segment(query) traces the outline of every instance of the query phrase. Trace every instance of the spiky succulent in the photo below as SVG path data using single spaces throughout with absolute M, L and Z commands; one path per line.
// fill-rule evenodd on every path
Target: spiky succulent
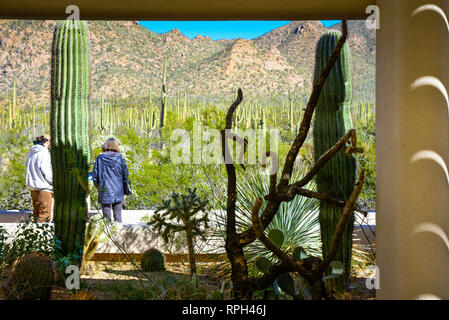
M 142 257 L 141 263 L 141 267 L 143 271 L 150 272 L 161 271 L 165 271 L 165 262 L 164 255 L 158 250 L 154 248 L 152 248 L 146 251 L 145 251 Z

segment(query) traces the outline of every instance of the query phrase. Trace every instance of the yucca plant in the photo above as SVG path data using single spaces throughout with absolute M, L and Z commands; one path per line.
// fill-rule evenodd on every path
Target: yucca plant
M 280 230 L 284 235 L 284 241 L 281 248 L 285 251 L 292 254 L 294 249 L 297 247 L 303 248 L 307 255 L 321 257 L 321 244 L 318 214 L 318 209 L 319 203 L 316 199 L 298 196 L 290 202 L 283 202 L 274 218 L 266 229 L 266 233 L 274 229 Z M 260 197 L 262 198 L 268 194 L 269 184 L 269 177 L 261 172 L 257 169 L 247 169 L 238 180 L 237 189 L 238 193 L 236 211 L 238 213 L 236 217 L 236 225 L 239 230 L 247 230 L 251 225 L 251 210 L 256 199 Z M 277 261 L 271 252 L 267 250 L 263 244 L 259 241 L 255 241 L 245 247 L 249 266 L 255 269 L 254 263 L 256 259 L 262 256 L 273 262 Z M 216 214 L 214 223 L 215 229 L 213 236 L 217 238 L 225 238 L 226 214 L 223 210 Z M 292 181 L 297 180 L 307 172 L 306 164 L 293 171 Z M 225 206 L 226 197 L 224 193 L 223 196 L 220 206 Z M 315 185 L 308 185 L 307 187 L 313 190 Z M 261 212 L 262 212 L 266 204 L 265 200 Z
M 286 203 L 282 203 L 277 214 L 266 229 L 266 233 L 273 229 L 280 230 L 284 235 L 285 240 L 281 248 L 287 252 L 293 252 L 294 248 L 300 246 L 306 251 L 307 255 L 314 256 L 321 256 L 321 245 L 318 215 L 318 200 L 299 196 L 296 196 L 293 201 Z M 251 210 L 255 200 L 259 197 L 263 197 L 268 194 L 269 184 L 269 176 L 265 175 L 258 170 L 254 170 L 249 172 L 245 172 L 244 178 L 237 184 L 238 195 L 237 208 L 239 224 L 243 230 L 248 228 L 251 224 Z M 263 244 L 258 241 L 256 241 L 249 245 L 246 250 L 250 262 L 262 255 L 271 257 L 272 253 L 267 251 Z M 304 165 L 293 172 L 292 181 L 295 181 L 305 174 Z M 261 210 L 265 209 L 266 200 Z

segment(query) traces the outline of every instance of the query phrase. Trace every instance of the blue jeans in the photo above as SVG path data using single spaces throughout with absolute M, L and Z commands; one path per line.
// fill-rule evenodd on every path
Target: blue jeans
M 103 217 L 104 216 L 105 217 L 110 221 L 112 220 L 112 216 L 111 211 L 113 211 L 114 219 L 114 221 L 121 223 L 122 221 L 122 208 L 123 202 L 118 202 L 120 203 L 108 204 L 102 204 Z

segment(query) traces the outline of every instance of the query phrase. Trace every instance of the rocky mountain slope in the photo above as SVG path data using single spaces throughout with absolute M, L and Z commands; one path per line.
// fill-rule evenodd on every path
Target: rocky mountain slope
M 296 95 L 306 95 L 310 92 L 316 44 L 321 34 L 327 30 L 319 21 L 293 21 L 282 27 L 273 30 L 253 40 L 238 39 L 213 41 L 208 37 L 199 36 L 191 40 L 175 29 L 163 34 L 157 34 L 143 27 L 134 21 L 89 21 L 91 44 L 92 98 L 97 98 L 102 94 L 109 98 L 146 97 L 152 91 L 154 95 L 159 95 L 161 85 L 163 60 L 167 59 L 167 85 L 170 95 L 186 91 L 190 96 L 205 97 L 232 97 L 237 87 L 242 87 L 246 97 L 261 98 L 292 92 Z M 26 103 L 48 104 L 50 85 L 50 58 L 54 21 L 0 20 L 0 101 L 10 98 L 15 77 L 19 98 Z M 373 101 L 375 70 L 375 33 L 365 28 L 364 21 L 350 21 L 349 26 L 349 43 L 352 55 L 354 93 L 356 100 Z M 336 24 L 335 29 L 341 28 Z

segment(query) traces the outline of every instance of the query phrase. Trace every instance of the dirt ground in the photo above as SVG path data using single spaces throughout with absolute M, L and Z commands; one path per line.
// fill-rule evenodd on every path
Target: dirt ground
M 215 294 L 220 291 L 222 281 L 214 274 L 218 268 L 216 263 L 197 262 L 198 276 L 198 287 L 192 287 L 192 282 L 189 275 L 189 268 L 187 263 L 166 263 L 166 272 L 143 273 L 130 263 L 90 262 L 88 272 L 81 276 L 81 289 L 73 292 L 66 289 L 61 281 L 52 288 L 51 300 L 112 300 L 121 299 L 138 300 L 163 298 L 164 299 L 213 299 Z M 349 300 L 370 300 L 375 299 L 375 290 L 368 290 L 365 285 L 366 279 L 362 276 L 352 277 L 350 284 L 350 292 L 338 297 L 338 299 Z M 167 290 L 165 297 L 158 296 L 154 283 L 163 285 Z M 0 300 L 4 299 L 0 290 Z M 6 277 L 2 283 L 2 287 L 6 282 Z M 155 293 L 151 296 L 149 292 Z

